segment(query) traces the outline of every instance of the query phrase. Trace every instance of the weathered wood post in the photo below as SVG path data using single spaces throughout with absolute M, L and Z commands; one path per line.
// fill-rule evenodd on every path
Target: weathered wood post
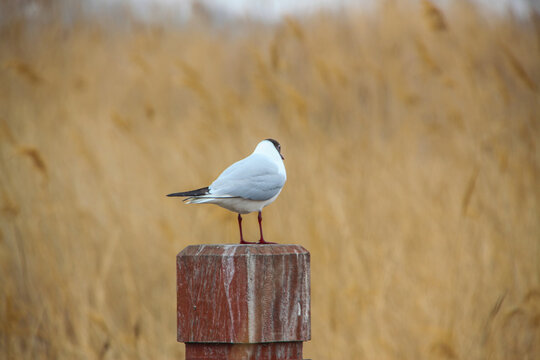
M 177 340 L 186 344 L 186 360 L 301 360 L 303 343 L 311 337 L 310 318 L 310 253 L 299 245 L 276 245 L 190 245 L 177 255 Z

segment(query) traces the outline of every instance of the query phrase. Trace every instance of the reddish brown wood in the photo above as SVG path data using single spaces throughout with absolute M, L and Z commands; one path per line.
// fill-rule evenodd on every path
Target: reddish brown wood
M 196 245 L 187 247 L 177 257 L 177 289 L 178 341 L 186 343 L 186 359 L 233 359 L 294 360 L 302 358 L 302 342 L 310 339 L 310 253 L 299 245 Z

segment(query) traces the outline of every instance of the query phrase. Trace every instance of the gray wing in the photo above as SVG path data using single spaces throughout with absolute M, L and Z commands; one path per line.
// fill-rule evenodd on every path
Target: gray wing
M 248 157 L 235 163 L 222 172 L 218 178 L 209 186 L 210 194 L 218 196 L 226 196 L 241 197 L 247 199 L 259 201 L 267 200 L 278 194 L 282 188 L 286 180 L 286 176 L 278 172 L 278 166 L 266 157 L 259 154 L 253 154 Z

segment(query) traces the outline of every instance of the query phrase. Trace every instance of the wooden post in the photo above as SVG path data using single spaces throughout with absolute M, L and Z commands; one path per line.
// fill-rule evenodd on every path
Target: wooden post
M 177 257 L 177 340 L 186 344 L 186 360 L 301 360 L 303 342 L 311 338 L 310 319 L 310 253 L 299 245 L 276 245 L 195 245 L 186 247 Z

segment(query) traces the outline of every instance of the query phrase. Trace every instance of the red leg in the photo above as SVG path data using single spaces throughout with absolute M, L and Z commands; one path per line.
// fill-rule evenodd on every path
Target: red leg
M 243 237 L 242 228 L 242 219 L 241 214 L 238 214 L 238 221 L 240 233 L 240 244 L 254 244 L 254 242 L 248 242 L 244 241 Z
M 258 220 L 260 232 L 260 237 L 259 244 L 276 244 L 272 242 L 266 242 L 263 237 L 262 226 L 262 213 L 263 212 L 259 211 L 258 216 Z

